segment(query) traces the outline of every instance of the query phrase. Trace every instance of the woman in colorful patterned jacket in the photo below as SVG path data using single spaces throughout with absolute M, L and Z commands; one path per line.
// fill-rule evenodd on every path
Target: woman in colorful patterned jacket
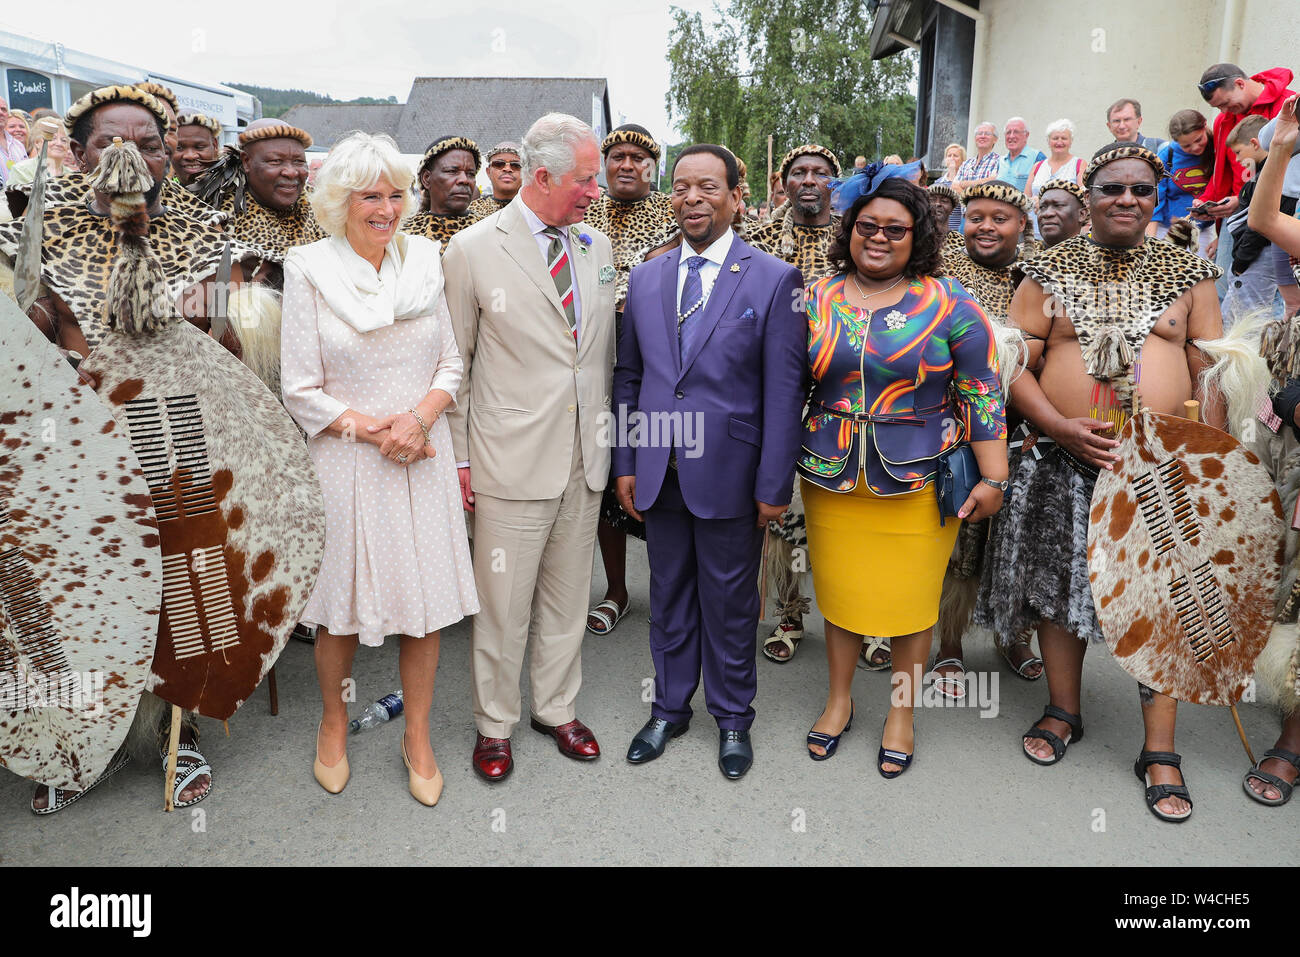
M 851 687 L 862 634 L 892 637 L 893 673 L 907 693 L 892 696 L 877 762 L 882 777 L 897 777 L 911 764 L 913 749 L 913 701 L 931 644 L 945 568 L 961 521 L 941 520 L 934 483 L 940 455 L 969 439 L 982 479 L 958 509 L 961 518 L 975 522 L 999 510 L 1008 473 L 1005 418 L 993 329 L 979 306 L 956 281 L 940 277 L 939 241 L 925 191 L 902 180 L 858 175 L 840 189 L 862 193 L 851 201 L 829 252 L 839 274 L 811 285 L 807 302 L 809 364 L 813 383 L 799 462 L 816 596 L 825 619 L 830 688 L 825 708 L 807 738 L 813 760 L 829 759 L 853 718 Z

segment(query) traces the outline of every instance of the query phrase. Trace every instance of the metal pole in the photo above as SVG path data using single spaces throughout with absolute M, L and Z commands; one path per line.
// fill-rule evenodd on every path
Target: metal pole
M 773 141 L 774 139 L 772 134 L 768 134 L 767 139 L 767 177 L 765 182 L 768 184 L 767 193 L 767 197 L 770 209 L 772 205 L 771 186 L 771 176 L 773 164 Z
M 976 110 L 982 110 L 983 81 L 987 30 L 987 17 L 984 13 L 956 0 L 936 0 L 936 2 L 954 11 L 970 18 L 975 21 L 975 34 L 973 43 L 970 94 L 970 106 L 968 114 L 968 134 L 973 145 L 973 132 L 977 123 L 983 121 L 976 116 Z

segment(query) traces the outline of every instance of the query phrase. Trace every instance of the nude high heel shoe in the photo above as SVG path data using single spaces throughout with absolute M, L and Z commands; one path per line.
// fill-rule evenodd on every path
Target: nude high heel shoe
M 337 794 L 343 790 L 350 778 L 350 770 L 346 754 L 333 766 L 326 766 L 321 760 L 319 754 L 319 734 L 323 721 L 318 727 L 317 752 L 313 768 L 315 779 L 328 793 Z
M 428 778 L 422 777 L 415 772 L 408 757 L 403 734 L 401 745 L 401 751 L 404 764 L 408 770 L 408 787 L 411 795 L 419 802 L 427 806 L 433 806 L 437 804 L 443 789 L 444 781 L 440 769 L 436 769 L 434 775 Z

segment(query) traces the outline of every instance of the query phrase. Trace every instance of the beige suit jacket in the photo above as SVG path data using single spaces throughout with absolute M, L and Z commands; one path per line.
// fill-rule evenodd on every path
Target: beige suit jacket
M 576 420 L 586 481 L 592 490 L 605 489 L 610 463 L 608 414 L 610 410 L 615 347 L 614 284 L 611 243 L 603 233 L 584 223 L 578 228 L 593 240 L 585 253 L 572 241 L 571 266 L 580 297 L 580 337 L 575 344 L 554 284 L 516 198 L 509 206 L 454 235 L 442 261 L 447 302 L 465 369 L 455 409 L 448 414 L 457 462 L 469 461 L 473 491 L 511 500 L 557 498 L 565 490 L 572 468 Z

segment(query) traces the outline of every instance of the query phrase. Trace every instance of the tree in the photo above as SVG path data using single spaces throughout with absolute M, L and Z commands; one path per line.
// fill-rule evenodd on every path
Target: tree
M 834 151 L 846 167 L 858 153 L 878 158 L 892 152 L 911 155 L 914 141 L 915 97 L 910 91 L 917 60 L 911 52 L 874 62 L 868 53 L 872 23 L 864 0 L 730 0 L 726 9 L 715 7 L 716 19 L 707 26 L 700 15 L 674 8 L 669 50 L 670 90 L 666 97 L 668 111 L 689 142 L 715 142 L 728 146 L 748 163 L 755 200 L 766 193 L 766 136 L 774 136 L 774 166 L 788 149 L 805 142 L 816 142 Z

